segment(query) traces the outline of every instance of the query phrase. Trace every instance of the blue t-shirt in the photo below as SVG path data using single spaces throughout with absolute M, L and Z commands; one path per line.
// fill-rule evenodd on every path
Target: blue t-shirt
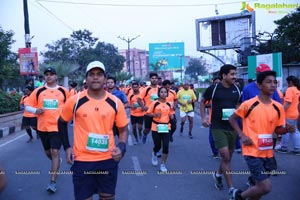
M 112 94 L 121 100 L 123 104 L 129 103 L 128 102 L 127 98 L 124 92 L 120 90 L 116 89 L 112 91 Z
M 244 88 L 242 94 L 242 102 L 243 102 L 252 98 L 256 96 L 260 93 L 260 91 L 256 83 L 254 82 L 256 81 L 253 81 Z M 274 100 L 282 104 L 281 100 L 277 91 L 276 89 L 275 91 L 271 97 Z

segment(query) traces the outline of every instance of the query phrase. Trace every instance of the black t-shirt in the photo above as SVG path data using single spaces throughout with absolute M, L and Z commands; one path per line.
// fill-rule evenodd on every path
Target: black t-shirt
M 203 98 L 207 101 L 211 100 L 212 98 L 212 105 L 211 128 L 216 129 L 233 130 L 228 120 L 222 119 L 223 111 L 223 109 L 236 109 L 236 105 L 238 104 L 240 97 L 240 91 L 235 85 L 231 85 L 231 87 L 229 88 L 224 87 L 222 83 L 220 83 L 216 85 L 212 85 L 207 88 L 203 95 Z M 213 95 L 214 88 L 215 90 L 214 94 Z

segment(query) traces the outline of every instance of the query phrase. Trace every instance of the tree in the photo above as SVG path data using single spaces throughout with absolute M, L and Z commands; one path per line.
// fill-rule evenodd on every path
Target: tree
M 274 33 L 276 42 L 275 45 L 271 45 L 277 50 L 282 52 L 283 54 L 283 63 L 300 63 L 300 34 L 299 36 L 300 30 L 300 10 L 295 10 L 297 11 L 292 12 L 280 19 L 273 22 L 279 26 L 275 29 Z
M 192 58 L 189 62 L 185 72 L 185 74 L 189 75 L 196 80 L 198 80 L 198 75 L 206 75 L 207 73 L 206 69 L 205 68 L 200 59 Z
M 282 61 L 284 64 L 295 63 L 300 63 L 300 34 L 299 36 L 300 28 L 300 10 L 298 9 L 293 12 L 288 14 L 282 18 L 273 22 L 278 26 L 273 33 L 264 32 L 269 37 L 266 39 L 258 39 L 260 42 L 260 44 L 257 51 L 261 54 L 276 52 L 282 52 Z
M 79 71 L 85 71 L 85 67 L 89 64 L 88 63 L 94 60 L 98 60 L 102 62 L 107 67 L 109 72 L 113 74 L 120 71 L 123 67 L 123 63 L 125 62 L 125 58 L 118 54 L 118 49 L 111 44 L 108 44 L 104 42 L 100 42 L 96 43 L 98 38 L 92 36 L 92 32 L 86 30 L 80 31 L 75 31 L 71 34 L 70 38 L 64 38 L 55 42 L 52 44 L 47 44 L 48 51 L 41 54 L 45 57 L 45 63 L 54 62 L 60 62 L 77 63 L 79 66 Z
M 6 31 L 1 28 L 3 27 L 0 27 L 0 89 L 4 89 L 4 85 L 8 85 L 12 87 L 19 86 L 20 82 L 17 82 L 13 80 L 18 76 L 19 76 L 19 67 L 17 63 L 17 58 L 18 58 L 17 54 L 11 51 L 11 45 L 15 42 L 13 39 L 14 32 L 10 30 L 11 31 Z

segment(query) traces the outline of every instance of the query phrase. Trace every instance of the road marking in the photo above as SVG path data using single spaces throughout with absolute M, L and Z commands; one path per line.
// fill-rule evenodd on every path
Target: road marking
M 19 139 L 20 138 L 26 136 L 24 135 L 28 135 L 24 133 L 24 134 L 21 135 L 11 140 L 0 145 L 0 148 L 5 146 Z
M 143 173 L 140 172 L 142 172 L 139 161 L 137 156 L 132 156 L 133 165 L 135 173 L 136 172 L 137 172 L 136 175 L 137 176 L 143 176 Z M 139 172 L 141 173 L 138 173 Z
M 132 137 L 131 135 L 128 135 L 128 144 L 129 146 L 133 146 Z

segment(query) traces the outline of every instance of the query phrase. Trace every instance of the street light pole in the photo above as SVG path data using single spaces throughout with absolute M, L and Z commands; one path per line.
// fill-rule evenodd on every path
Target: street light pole
M 126 42 L 127 42 L 128 46 L 127 58 L 128 68 L 129 73 L 131 73 L 130 64 L 130 44 L 131 42 L 141 36 L 139 35 L 136 36 L 132 38 L 127 37 L 129 38 L 126 39 L 125 37 L 118 36 L 118 38 Z

